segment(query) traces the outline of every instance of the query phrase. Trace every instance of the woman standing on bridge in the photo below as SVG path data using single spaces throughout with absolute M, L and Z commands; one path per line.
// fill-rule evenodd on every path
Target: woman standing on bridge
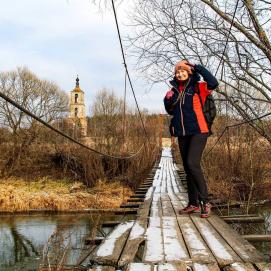
M 209 216 L 211 208 L 208 198 L 208 191 L 206 182 L 200 165 L 202 154 L 207 142 L 207 138 L 212 133 L 204 116 L 202 108 L 208 95 L 218 86 L 218 81 L 207 69 L 200 65 L 194 65 L 184 60 L 177 63 L 175 67 L 173 80 L 169 83 L 173 86 L 166 94 L 164 101 L 165 108 L 168 114 L 173 115 L 172 121 L 174 136 L 178 138 L 179 147 L 185 172 L 187 176 L 188 196 L 189 201 L 187 206 L 179 212 L 186 213 L 201 212 L 201 217 L 205 218 Z M 203 77 L 204 82 L 200 82 L 200 76 Z

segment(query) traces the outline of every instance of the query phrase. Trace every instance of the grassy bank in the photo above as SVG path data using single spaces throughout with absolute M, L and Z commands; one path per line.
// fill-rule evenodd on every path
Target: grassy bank
M 100 179 L 93 188 L 88 188 L 81 183 L 77 182 L 73 182 L 66 180 L 54 180 L 47 178 L 41 178 L 31 181 L 26 181 L 18 178 L 0 179 L 0 211 L 27 211 L 31 209 L 48 209 L 56 211 L 80 210 L 86 208 L 116 208 L 132 194 L 132 190 L 119 182 L 106 182 Z

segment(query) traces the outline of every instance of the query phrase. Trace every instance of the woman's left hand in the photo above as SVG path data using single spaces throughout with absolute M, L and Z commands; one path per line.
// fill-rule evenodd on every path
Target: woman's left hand
M 195 67 L 195 64 L 189 63 L 191 62 L 186 61 L 186 64 L 192 68 L 194 71 Z

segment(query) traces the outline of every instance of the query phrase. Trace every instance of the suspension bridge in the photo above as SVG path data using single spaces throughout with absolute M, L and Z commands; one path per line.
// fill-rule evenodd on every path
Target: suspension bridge
M 200 218 L 198 214 L 178 214 L 179 210 L 187 205 L 187 192 L 180 179 L 185 179 L 184 172 L 177 168 L 173 160 L 170 148 L 164 148 L 159 162 L 155 165 L 152 178 L 148 178 L 131 201 L 140 201 L 136 219 L 118 224 L 104 240 L 90 252 L 87 263 L 93 266 L 87 270 L 111 271 L 116 270 L 139 271 L 145 270 L 154 271 L 178 271 L 190 270 L 201 271 L 250 271 L 254 270 L 263 271 L 271 270 L 271 264 L 265 262 L 262 256 L 249 242 L 244 239 L 218 216 L 213 214 L 207 219 Z
M 271 271 L 271 264 L 266 262 L 261 254 L 252 245 L 236 232 L 221 218 L 214 214 L 206 219 L 200 218 L 198 214 L 181 215 L 177 212 L 187 205 L 187 191 L 180 179 L 185 180 L 185 175 L 182 169 L 179 169 L 173 161 L 171 149 L 164 148 L 160 159 L 155 166 L 152 175 L 141 186 L 125 207 L 136 208 L 136 219 L 117 223 L 114 229 L 102 240 L 101 244 L 92 247 L 84 259 L 87 263 L 86 271 L 111 271 L 115 270 L 142 271 L 183 271 L 187 270 L 202 271 Z M 57 133 L 84 148 L 101 156 L 116 159 L 132 159 L 145 148 L 143 144 L 136 153 L 126 157 L 106 154 L 91 148 L 85 145 L 57 129 L 15 102 L 5 94 L 0 92 L 0 97 L 13 105 L 23 112 Z M 133 94 L 146 140 L 149 141 L 142 117 L 139 108 L 127 66 L 113 0 L 112 7 L 114 12 L 125 72 L 125 89 L 127 78 Z M 267 116 L 271 114 L 270 112 L 264 116 L 242 122 L 237 125 L 251 122 Z M 228 36 L 229 37 L 239 1 L 237 1 Z M 227 47 L 228 38 L 217 70 L 218 71 Z M 217 141 L 222 137 L 227 128 L 232 126 L 227 126 Z

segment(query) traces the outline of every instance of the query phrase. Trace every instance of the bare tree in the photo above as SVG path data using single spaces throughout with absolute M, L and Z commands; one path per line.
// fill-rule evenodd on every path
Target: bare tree
M 135 30 L 129 37 L 131 51 L 138 59 L 138 66 L 151 83 L 167 81 L 172 75 L 174 63 L 181 59 L 187 59 L 195 63 L 199 63 L 207 67 L 215 73 L 218 69 L 221 83 L 217 93 L 220 100 L 227 101 L 238 115 L 247 120 L 268 112 L 271 108 L 271 49 L 270 45 L 271 33 L 271 20 L 270 13 L 271 3 L 263 0 L 253 2 L 249 0 L 240 1 L 226 0 L 221 1 L 201 0 L 137 0 L 130 20 Z M 267 132 L 263 122 L 259 121 L 250 124 L 271 143 L 271 136 Z
M 100 147 L 104 146 L 108 152 L 116 152 L 121 144 L 123 139 L 122 132 L 122 116 L 124 103 L 122 99 L 118 98 L 113 92 L 106 89 L 101 89 L 97 94 L 95 98 L 91 109 L 92 113 L 91 126 L 91 134 L 96 138 L 100 145 Z
M 66 94 L 54 83 L 45 80 L 41 80 L 26 68 L 17 68 L 17 70 L 9 72 L 4 72 L 0 73 L 0 91 L 8 96 L 17 103 L 36 115 L 49 123 L 63 116 L 67 110 L 68 106 L 68 99 Z M 27 115 L 1 98 L 0 103 L 0 125 L 7 128 L 11 133 L 11 144 L 9 151 L 6 167 L 10 173 L 11 172 L 23 153 L 27 152 L 29 147 L 39 135 L 42 127 L 38 122 Z

